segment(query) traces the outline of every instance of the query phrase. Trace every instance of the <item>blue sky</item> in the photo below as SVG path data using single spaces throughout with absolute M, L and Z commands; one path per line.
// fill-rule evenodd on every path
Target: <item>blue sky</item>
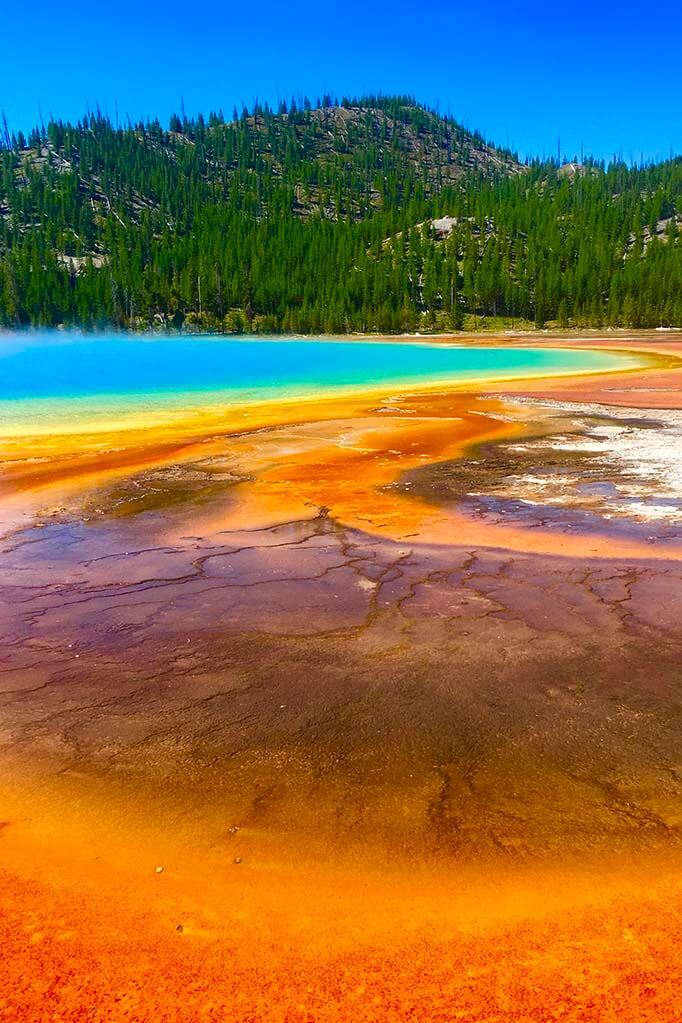
M 257 96 L 272 103 L 292 94 L 407 92 L 527 155 L 556 153 L 559 135 L 563 153 L 569 157 L 581 150 L 605 158 L 620 152 L 627 159 L 662 157 L 682 152 L 682 76 L 681 72 L 682 0 L 591 0 L 447 2 L 432 0 L 325 3 L 234 3 L 227 0 L 164 0 L 66 0 L 26 0 L 6 5 L 2 17 L 3 38 L 0 57 L 0 103 L 13 129 L 26 129 L 48 114 L 72 119 L 98 104 L 113 116 L 138 118 L 158 114 L 164 122 L 183 99 L 188 114 L 222 107 L 226 113 Z

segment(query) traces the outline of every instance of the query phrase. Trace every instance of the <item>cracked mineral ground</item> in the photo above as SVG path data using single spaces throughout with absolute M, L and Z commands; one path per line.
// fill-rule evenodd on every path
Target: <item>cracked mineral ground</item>
M 658 366 L 634 374 L 475 394 L 386 395 L 385 401 L 348 399 L 296 415 L 286 411 L 228 430 L 112 443 L 110 456 L 87 437 L 60 451 L 36 439 L 29 459 L 7 461 L 0 597 L 0 867 L 3 1018 L 32 1020 L 331 1021 L 655 1021 L 679 1020 L 682 799 L 682 500 L 680 415 L 671 396 L 680 370 Z M 655 350 L 678 355 L 672 342 Z

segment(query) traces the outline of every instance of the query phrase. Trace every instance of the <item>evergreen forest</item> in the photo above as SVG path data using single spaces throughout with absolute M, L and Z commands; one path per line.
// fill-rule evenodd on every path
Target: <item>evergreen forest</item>
M 0 148 L 0 325 L 146 328 L 151 326 L 245 333 L 311 333 L 435 331 L 499 323 L 542 326 L 639 327 L 682 326 L 682 157 L 636 167 L 615 158 L 611 163 L 559 159 L 526 161 L 407 97 L 292 99 L 275 110 L 266 105 L 190 118 L 181 110 L 166 127 L 155 121 L 120 126 L 98 111 L 73 124 L 52 120 L 25 136 L 4 126 Z

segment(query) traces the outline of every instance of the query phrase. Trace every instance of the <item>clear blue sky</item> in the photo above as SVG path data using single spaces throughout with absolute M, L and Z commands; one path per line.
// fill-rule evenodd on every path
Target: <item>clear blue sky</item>
M 157 114 L 164 122 L 183 99 L 188 114 L 222 107 L 226 113 L 257 96 L 272 103 L 292 94 L 407 92 L 527 155 L 556 152 L 558 134 L 567 157 L 584 150 L 605 159 L 619 150 L 625 158 L 658 157 L 682 152 L 682 0 L 525 0 L 480 0 L 474 3 L 439 0 L 358 2 L 234 3 L 229 0 L 109 0 L 21 0 L 3 5 L 0 56 L 0 103 L 13 129 L 27 129 L 43 115 L 75 119 L 98 104 L 113 116 L 139 118 Z

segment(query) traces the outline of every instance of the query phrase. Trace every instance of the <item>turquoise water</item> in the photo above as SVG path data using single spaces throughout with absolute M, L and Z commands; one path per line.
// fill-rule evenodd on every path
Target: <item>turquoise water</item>
M 542 348 L 480 347 L 404 342 L 250 339 L 230 339 L 202 336 L 84 335 L 54 334 L 0 334 L 0 425 L 34 417 L 67 418 L 71 415 L 105 415 L 128 409 L 191 407 L 214 401 L 235 402 L 367 388 L 438 382 L 454 383 L 548 373 L 615 368 L 630 360 L 614 354 Z

